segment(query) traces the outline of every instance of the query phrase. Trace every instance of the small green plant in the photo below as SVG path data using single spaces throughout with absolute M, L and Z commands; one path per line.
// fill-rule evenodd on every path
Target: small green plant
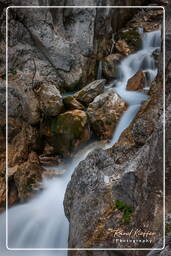
M 123 213 L 122 219 L 122 223 L 127 223 L 127 224 L 131 222 L 131 215 L 133 214 L 134 210 L 133 208 L 128 206 L 123 202 L 119 201 L 121 200 L 116 200 L 115 203 L 116 208 Z
M 17 71 L 14 69 L 12 69 L 11 72 L 14 76 L 15 75 L 17 74 Z

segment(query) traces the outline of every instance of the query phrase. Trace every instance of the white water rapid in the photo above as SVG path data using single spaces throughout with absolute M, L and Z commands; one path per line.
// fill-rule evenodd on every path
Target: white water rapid
M 67 251 L 44 251 L 34 250 L 34 254 L 32 251 L 24 251 L 25 248 L 47 248 L 67 248 L 67 244 L 69 223 L 65 216 L 63 206 L 63 200 L 67 185 L 75 168 L 79 162 L 86 158 L 89 153 L 97 147 L 101 147 L 105 149 L 111 147 L 116 142 L 123 131 L 132 122 L 140 107 L 142 102 L 149 98 L 144 94 L 125 90 L 128 79 L 134 75 L 138 70 L 145 70 L 149 75 L 150 81 L 154 80 L 157 74 L 157 70 L 155 66 L 155 62 L 151 55 L 156 49 L 160 49 L 161 39 L 161 31 L 156 31 L 142 34 L 143 40 L 142 49 L 136 53 L 125 58 L 120 65 L 120 78 L 105 89 L 112 88 L 127 102 L 129 106 L 127 110 L 123 115 L 116 129 L 111 142 L 105 145 L 101 142 L 93 142 L 86 146 L 77 153 L 76 153 L 72 159 L 66 160 L 64 164 L 53 168 L 59 170 L 65 170 L 64 174 L 51 179 L 44 179 L 43 184 L 44 190 L 38 194 L 35 198 L 31 200 L 27 203 L 10 208 L 7 215 L 8 223 L 8 247 L 15 250 L 7 250 L 5 246 L 5 213 L 1 214 L 0 218 L 1 230 L 1 235 L 0 239 L 1 243 L 1 256 L 19 256 L 28 255 L 32 256 L 57 255 L 63 256 L 67 255 Z M 16 248 L 24 249 L 17 252 Z M 116 87 L 112 87 L 114 83 Z M 145 85 L 148 89 L 148 85 Z

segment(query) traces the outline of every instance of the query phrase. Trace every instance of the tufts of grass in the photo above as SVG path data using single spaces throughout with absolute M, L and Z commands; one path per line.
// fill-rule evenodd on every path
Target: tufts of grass
M 115 203 L 116 208 L 123 213 L 121 222 L 125 224 L 129 224 L 131 222 L 133 211 L 134 213 L 134 209 L 132 207 L 128 206 L 123 202 L 119 200 L 116 200 Z

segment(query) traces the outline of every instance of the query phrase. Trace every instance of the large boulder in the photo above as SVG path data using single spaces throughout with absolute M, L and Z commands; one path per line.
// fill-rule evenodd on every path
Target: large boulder
M 81 90 L 74 95 L 76 99 L 82 103 L 83 104 L 88 105 L 93 101 L 95 97 L 102 93 L 103 93 L 104 89 L 104 87 L 106 80 L 104 79 L 100 79 L 102 80 L 96 80 L 86 86 Z
M 59 154 L 64 155 L 68 155 L 78 147 L 81 143 L 86 142 L 89 138 L 90 136 L 87 121 L 87 116 L 85 112 L 81 110 L 72 110 L 61 114 L 55 118 L 54 118 L 49 122 L 47 130 L 45 134 L 50 145 L 54 146 L 54 151 Z
M 134 76 L 129 79 L 127 85 L 126 89 L 130 91 L 138 91 L 142 92 L 145 90 L 143 90 L 145 86 L 145 81 L 146 83 L 145 78 L 146 80 L 145 73 L 142 71 L 138 71 Z
M 118 66 L 120 63 L 123 57 L 121 54 L 112 54 L 108 55 L 108 56 L 104 58 L 103 65 L 103 75 L 108 79 L 117 78 L 118 74 Z
M 38 91 L 38 95 L 40 100 L 40 108 L 43 113 L 47 116 L 54 116 L 58 115 L 61 111 L 63 106 L 62 95 L 61 97 L 59 90 L 54 86 L 56 85 L 50 84 L 43 84 Z
M 109 89 L 108 91 L 96 97 L 92 103 L 88 106 L 87 112 L 91 126 L 96 136 L 100 138 L 101 139 L 110 139 L 112 136 L 115 128 L 124 110 L 126 110 L 127 106 L 126 104 L 120 97 L 113 89 Z

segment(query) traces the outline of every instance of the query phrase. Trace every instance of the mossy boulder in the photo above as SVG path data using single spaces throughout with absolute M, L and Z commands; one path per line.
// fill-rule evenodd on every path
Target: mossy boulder
M 140 49 L 141 45 L 142 45 L 142 41 L 141 36 L 138 31 L 132 29 L 130 30 L 124 30 L 119 33 L 121 40 L 125 40 L 128 45 L 131 49 L 132 51 L 136 51 L 136 50 Z
M 86 142 L 89 138 L 90 136 L 88 127 L 87 122 L 87 116 L 85 112 L 81 110 L 72 110 L 61 114 L 55 118 L 51 119 L 48 126 L 47 137 L 49 144 L 50 144 L 54 147 L 55 153 L 65 156 L 69 155 L 69 154 L 77 148 L 81 143 Z

